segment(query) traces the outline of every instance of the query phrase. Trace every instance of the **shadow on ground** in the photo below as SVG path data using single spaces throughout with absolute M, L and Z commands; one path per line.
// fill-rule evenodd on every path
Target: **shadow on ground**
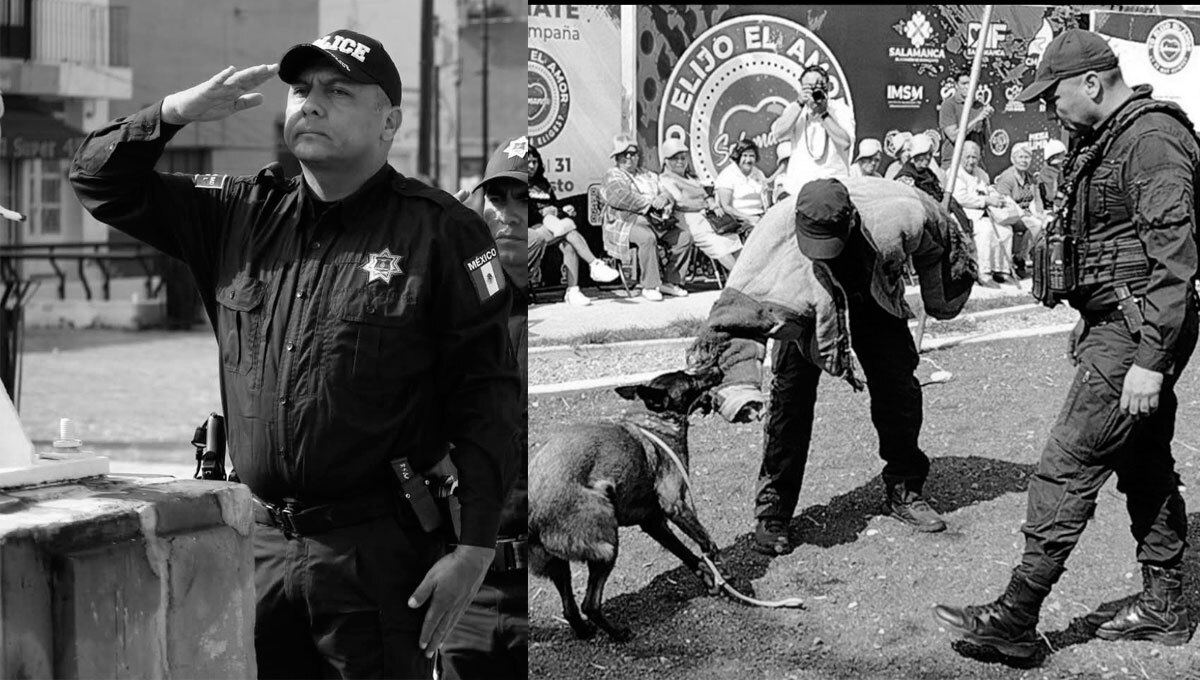
M 944 457 L 932 459 L 925 495 L 940 513 L 951 512 L 976 503 L 989 501 L 1009 493 L 1024 493 L 1034 466 L 972 456 L 968 457 Z M 855 541 L 866 528 L 871 517 L 885 513 L 883 482 L 877 475 L 865 484 L 822 505 L 805 508 L 791 523 L 791 537 L 795 545 L 809 544 L 827 548 Z M 655 577 L 641 590 L 620 595 L 604 602 L 604 609 L 612 622 L 631 627 L 634 633 L 661 621 L 672 619 L 688 600 L 708 595 L 702 582 L 681 565 Z M 723 574 L 735 589 L 749 596 L 754 597 L 753 582 L 766 574 L 771 557 L 757 552 L 752 546 L 752 532 L 736 537 L 734 544 L 721 550 L 719 565 Z M 549 640 L 559 629 L 535 630 L 532 635 L 534 641 Z M 627 620 L 622 612 L 639 612 Z

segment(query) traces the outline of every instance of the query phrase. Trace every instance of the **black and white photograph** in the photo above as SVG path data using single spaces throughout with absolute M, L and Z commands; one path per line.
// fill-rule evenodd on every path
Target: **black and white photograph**
M 0 0 L 0 405 L 0 678 L 526 678 L 527 590 L 523 553 L 524 376 L 512 339 L 515 292 L 497 247 L 513 236 L 514 164 L 525 170 L 523 102 L 527 6 L 506 0 Z
M 1196 5 L 537 5 L 529 10 L 529 605 L 531 678 L 1200 678 L 1195 629 L 1200 617 L 1199 385 L 1188 365 L 1197 340 L 1197 185 L 1200 157 Z

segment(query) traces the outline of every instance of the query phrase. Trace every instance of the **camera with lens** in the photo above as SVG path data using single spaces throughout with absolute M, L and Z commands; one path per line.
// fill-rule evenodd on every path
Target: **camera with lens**
M 825 102 L 827 98 L 827 94 L 823 86 L 814 86 L 811 91 L 811 98 L 814 102 L 819 103 Z

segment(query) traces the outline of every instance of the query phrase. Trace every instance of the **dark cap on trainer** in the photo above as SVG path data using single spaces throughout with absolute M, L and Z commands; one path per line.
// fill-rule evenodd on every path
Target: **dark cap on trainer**
M 835 179 L 816 179 L 803 185 L 797 195 L 795 208 L 797 241 L 801 252 L 812 260 L 833 259 L 841 253 L 849 236 L 855 210 L 845 185 Z
M 521 182 L 528 183 L 528 164 L 526 158 L 530 147 L 526 136 L 519 136 L 505 141 L 497 149 L 490 159 L 485 169 L 484 178 L 472 189 L 472 193 L 489 182 L 501 178 L 513 179 Z
M 1091 71 L 1104 71 L 1118 66 L 1118 59 L 1106 40 L 1098 34 L 1091 31 L 1074 28 L 1065 31 L 1054 38 L 1047 47 L 1036 70 L 1034 81 L 1018 95 L 1017 100 L 1023 102 L 1029 102 L 1041 96 L 1060 80 Z
M 280 62 L 279 76 L 283 81 L 290 84 L 297 81 L 304 68 L 310 65 L 318 57 L 325 59 L 351 80 L 359 83 L 380 85 L 394 107 L 400 105 L 402 93 L 402 83 L 394 62 L 379 42 L 371 37 L 346 29 L 339 29 L 310 43 L 299 44 L 287 49 Z

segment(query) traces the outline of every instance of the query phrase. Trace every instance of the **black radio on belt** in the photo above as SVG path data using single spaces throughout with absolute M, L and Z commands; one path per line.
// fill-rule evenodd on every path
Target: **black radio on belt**
M 194 475 L 195 479 L 218 481 L 226 481 L 227 477 L 224 466 L 226 449 L 226 436 L 223 416 L 214 412 L 210 414 L 204 423 L 196 429 L 191 443 L 197 448 L 196 455 L 197 466 Z
M 1058 233 L 1048 235 L 1048 268 L 1047 275 L 1050 292 L 1058 297 L 1062 297 L 1074 291 L 1077 280 L 1076 276 L 1077 268 L 1074 238 L 1069 234 Z

